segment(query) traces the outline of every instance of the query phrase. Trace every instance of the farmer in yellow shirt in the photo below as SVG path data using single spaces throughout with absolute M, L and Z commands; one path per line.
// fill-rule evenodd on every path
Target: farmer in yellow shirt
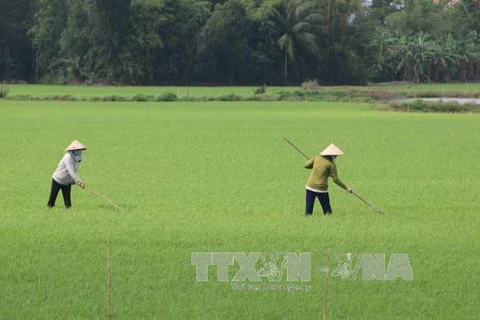
M 334 162 L 338 155 L 344 155 L 343 151 L 333 144 L 330 145 L 318 155 L 312 158 L 305 163 L 305 168 L 312 170 L 306 186 L 306 204 L 305 215 L 308 216 L 312 215 L 315 199 L 318 198 L 322 207 L 323 211 L 325 215 L 332 215 L 332 210 L 330 204 L 328 189 L 328 179 L 330 176 L 336 184 L 349 192 L 354 192 L 351 188 L 345 185 L 338 177 L 336 166 Z

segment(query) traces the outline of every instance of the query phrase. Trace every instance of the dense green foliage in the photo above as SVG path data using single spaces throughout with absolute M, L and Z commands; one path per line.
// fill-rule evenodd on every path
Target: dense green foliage
M 480 147 L 479 114 L 462 115 L 379 112 L 364 104 L 349 103 L 271 102 L 206 102 L 202 103 L 14 101 L 0 100 L 0 126 L 2 130 L 2 174 L 0 214 L 0 319 L 105 319 L 107 288 L 107 235 L 111 245 L 112 312 L 114 319 L 317 319 L 322 318 L 327 250 L 331 255 L 330 263 L 335 267 L 335 255 L 349 253 L 407 253 L 410 259 L 414 281 L 371 281 L 330 278 L 326 312 L 326 319 L 477 319 L 479 314 L 478 293 L 479 195 Z M 311 288 L 310 292 L 266 291 L 234 291 L 230 282 L 215 282 L 216 269 L 210 266 L 212 281 L 196 282 L 191 252 L 312 252 Z M 303 218 L 305 183 L 310 172 L 303 168 L 304 158 L 282 140 L 288 138 L 309 154 L 315 154 L 333 141 L 347 153 L 337 160 L 340 178 L 367 199 L 385 211 L 383 216 L 377 214 L 353 196 L 334 185 L 330 185 L 333 216 L 324 218 L 317 202 L 312 219 Z M 124 210 L 118 211 L 102 199 L 76 187 L 72 191 L 73 208 L 66 212 L 59 194 L 56 208 L 49 210 L 46 206 L 52 172 L 63 154 L 63 150 L 75 138 L 88 145 L 79 172 L 89 188 L 109 197 Z M 272 283 L 262 277 L 261 285 Z
M 404 1 L 404 6 L 393 0 L 373 0 L 370 5 L 361 0 L 227 0 L 220 1 L 174 0 L 138 1 L 134 0 L 0 0 L 0 80 L 30 80 L 54 83 L 184 84 L 275 85 L 298 84 L 308 79 L 317 79 L 320 84 L 357 84 L 397 80 L 424 82 L 474 81 L 480 79 L 480 1 L 464 0 L 451 7 L 446 0 L 436 4 L 431 0 Z

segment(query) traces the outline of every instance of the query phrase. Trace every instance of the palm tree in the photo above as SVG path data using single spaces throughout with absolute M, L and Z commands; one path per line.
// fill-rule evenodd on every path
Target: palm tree
M 280 7 L 272 9 L 275 18 L 283 28 L 284 34 L 279 38 L 277 42 L 279 46 L 284 52 L 284 81 L 287 82 L 288 74 L 288 60 L 295 62 L 301 52 L 306 52 L 314 56 L 318 56 L 318 48 L 313 30 L 321 18 L 321 15 L 314 11 L 314 7 L 307 2 L 295 0 L 284 0 Z
M 459 59 L 458 58 L 460 77 L 461 81 L 466 81 L 470 79 L 477 79 L 480 60 L 480 46 L 476 42 L 473 37 L 473 33 L 460 41 L 458 47 L 457 47 Z M 475 70 L 477 70 L 477 75 L 475 75 Z
M 393 64 L 395 59 L 394 53 L 393 55 L 395 49 L 398 44 L 399 40 L 398 38 L 394 36 L 384 28 L 376 28 L 371 40 L 370 45 L 374 48 L 376 52 L 375 57 L 375 67 L 378 76 L 383 77 L 387 80 L 388 75 L 394 74 L 393 73 L 394 68 Z
M 447 81 L 447 82 L 451 80 L 451 76 L 459 63 L 460 55 L 456 54 L 457 48 L 457 44 L 453 38 L 449 33 L 444 41 L 435 41 L 433 48 L 433 57 L 434 80 L 437 81 Z
M 433 60 L 434 52 L 432 41 L 429 40 L 429 33 L 420 32 L 412 37 L 402 37 L 399 42 L 396 49 L 396 54 L 400 57 L 400 61 L 397 67 L 397 72 L 403 70 L 405 79 L 410 81 L 419 82 L 426 77 L 428 78 L 428 74 L 425 73 L 425 70 L 429 70 L 431 61 Z

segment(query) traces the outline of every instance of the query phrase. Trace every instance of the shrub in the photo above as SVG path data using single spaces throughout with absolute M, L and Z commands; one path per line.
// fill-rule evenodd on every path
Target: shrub
M 136 94 L 132 99 L 134 101 L 142 102 L 151 101 L 153 100 L 153 96 L 140 94 Z
M 324 101 L 326 96 L 322 93 L 317 91 L 304 91 L 298 90 L 296 91 L 285 91 L 279 92 L 275 99 L 278 101 Z M 336 97 L 329 97 L 329 101 L 334 101 L 331 99 Z
M 23 95 L 15 95 L 8 98 L 8 99 L 15 100 L 35 100 L 34 98 L 27 94 Z
M 262 94 L 266 93 L 266 87 L 264 83 L 261 87 L 258 87 L 254 89 L 254 94 Z
M 442 102 L 438 103 L 431 103 L 427 104 L 427 112 L 440 112 L 455 113 L 474 112 L 474 111 L 479 108 L 474 104 L 462 104 L 455 102 Z
M 0 87 L 0 98 L 6 98 L 9 92 L 10 88 L 7 86 L 3 84 L 1 84 Z
M 186 96 L 181 99 L 181 101 L 188 101 L 192 102 L 203 101 L 211 101 L 213 100 L 208 100 L 208 97 L 204 96 Z
M 43 96 L 43 100 L 49 101 L 58 100 L 60 99 L 60 96 L 58 95 L 46 95 L 48 96 Z
M 408 110 L 417 111 L 426 111 L 427 109 L 427 104 L 425 101 L 418 99 L 406 104 Z
M 103 101 L 124 101 L 129 100 L 126 97 L 117 95 L 112 95 L 108 96 L 105 96 L 100 99 Z
M 289 97 L 291 97 L 291 93 L 283 91 L 282 91 L 278 93 L 275 100 L 280 101 L 284 101 L 289 100 Z
M 218 100 L 223 101 L 241 101 L 242 99 L 242 97 L 238 95 L 234 94 L 226 94 L 228 95 L 223 95 L 218 97 Z
M 320 86 L 315 78 L 314 80 L 310 80 L 304 81 L 301 85 L 302 88 L 306 90 L 312 91 L 316 91 L 320 90 Z
M 374 101 L 375 100 L 369 97 L 355 97 L 348 101 L 360 103 L 373 103 Z
M 74 101 L 78 100 L 75 96 L 68 94 L 66 95 L 60 96 L 59 95 L 58 100 L 67 101 Z
M 246 101 L 261 101 L 263 100 L 261 96 L 255 95 L 254 96 L 250 96 L 243 99 Z
M 177 99 L 177 95 L 173 93 L 169 92 L 165 92 L 158 96 L 157 96 L 155 100 L 158 101 L 163 101 L 167 102 L 172 101 L 176 101 Z
M 446 102 L 440 101 L 432 102 L 428 102 L 418 99 L 411 102 L 403 103 L 399 103 L 395 102 L 390 104 L 388 109 L 395 111 L 402 111 L 425 112 L 432 112 L 455 113 L 474 112 L 480 108 L 480 107 L 474 104 L 461 104 L 457 102 Z

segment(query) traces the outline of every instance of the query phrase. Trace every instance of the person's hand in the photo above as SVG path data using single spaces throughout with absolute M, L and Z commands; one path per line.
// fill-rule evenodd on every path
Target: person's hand
M 83 182 L 78 185 L 83 189 L 87 188 L 86 187 L 86 186 Z
M 353 193 L 353 189 L 347 186 L 347 190 L 349 193 Z

